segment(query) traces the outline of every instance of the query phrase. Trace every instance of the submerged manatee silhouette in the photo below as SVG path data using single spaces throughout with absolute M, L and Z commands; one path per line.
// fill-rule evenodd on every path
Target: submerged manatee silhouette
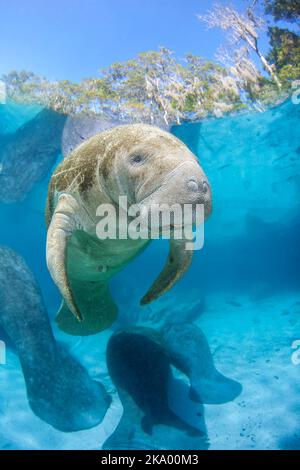
M 167 324 L 162 328 L 161 333 L 164 339 L 165 345 L 175 366 L 189 377 L 191 385 L 191 399 L 206 404 L 222 404 L 233 400 L 242 392 L 242 387 L 240 383 L 226 377 L 217 370 L 214 365 L 212 355 L 208 343 L 204 334 L 200 328 L 193 324 L 179 324 Z
M 61 151 L 61 139 L 66 117 L 49 109 L 44 109 L 35 116 L 35 117 L 18 128 L 14 133 L 7 135 L 5 139 L 1 141 L 0 150 L 0 161 L 1 165 L 0 178 L 0 203 L 10 203 L 22 201 L 33 188 L 35 184 L 42 180 L 52 168 Z
M 148 245 L 148 239 L 109 239 L 101 240 L 97 237 L 96 228 L 100 218 L 95 215 L 100 204 L 111 204 L 120 213 L 119 196 L 127 196 L 128 206 L 138 205 L 141 211 L 141 224 L 147 226 L 148 216 L 154 205 L 191 204 L 195 210 L 196 204 L 203 204 L 205 217 L 211 213 L 211 197 L 210 188 L 206 177 L 196 158 L 186 146 L 174 136 L 158 128 L 147 125 L 138 124 L 120 126 L 98 134 L 82 144 L 61 163 L 52 176 L 49 188 L 46 215 L 48 231 L 47 236 L 47 264 L 50 272 L 64 299 L 61 309 L 57 317 L 58 326 L 65 332 L 75 335 L 87 335 L 94 334 L 110 326 L 116 318 L 117 309 L 110 295 L 108 282 L 113 275 L 122 269 Z M 164 269 L 142 300 L 142 304 L 149 303 L 171 288 L 189 267 L 193 251 L 186 251 L 186 240 L 180 240 L 170 237 L 170 253 Z M 121 227 L 127 231 L 127 226 L 125 222 Z
M 68 432 L 91 428 L 101 422 L 110 404 L 110 399 L 101 383 L 92 380 L 84 368 L 59 344 L 54 339 L 46 310 L 38 287 L 32 274 L 21 257 L 7 247 L 0 246 L 0 324 L 13 343 L 18 354 L 25 379 L 29 403 L 34 413 L 43 420 L 62 431 Z
M 160 449 L 164 448 L 173 449 L 196 449 L 207 447 L 206 435 L 198 429 L 188 424 L 177 416 L 170 408 L 168 395 L 170 380 L 172 380 L 172 374 L 170 360 L 160 335 L 153 329 L 141 327 L 136 327 L 119 331 L 110 338 L 107 348 L 107 364 L 110 375 L 117 388 L 123 407 L 123 415 L 116 430 L 104 444 L 104 449 Z

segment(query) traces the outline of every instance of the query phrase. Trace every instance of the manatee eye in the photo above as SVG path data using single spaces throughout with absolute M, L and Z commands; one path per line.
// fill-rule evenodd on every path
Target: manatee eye
M 132 156 L 130 162 L 131 160 L 131 164 L 136 166 L 139 165 L 143 164 L 144 160 L 144 159 L 141 155 L 137 154 L 137 155 Z

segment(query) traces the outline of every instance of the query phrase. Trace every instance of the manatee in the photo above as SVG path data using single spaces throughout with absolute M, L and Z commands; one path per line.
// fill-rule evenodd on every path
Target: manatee
M 200 328 L 193 324 L 181 323 L 167 324 L 163 326 L 161 333 L 164 339 L 164 342 L 172 361 L 177 368 L 187 375 L 190 380 L 191 387 L 190 392 L 191 399 L 206 404 L 222 404 L 233 400 L 242 392 L 242 387 L 240 383 L 234 380 L 228 378 L 216 370 L 208 343 L 204 334 Z
M 159 334 L 153 329 L 142 327 L 135 327 L 116 332 L 108 342 L 106 355 L 108 371 L 117 389 L 123 408 L 123 415 L 117 428 L 104 444 L 104 449 L 197 449 L 207 446 L 205 433 L 184 421 L 173 412 L 169 405 L 169 391 L 170 381 L 173 382 L 170 359 Z
M 91 137 L 101 132 L 120 125 L 130 124 L 129 120 L 121 120 L 115 116 L 104 115 L 87 114 L 68 115 L 64 128 L 62 139 L 62 152 L 64 157 L 66 157 L 79 145 Z M 169 131 L 171 127 L 158 117 L 156 120 L 155 125 L 160 128 Z
M 64 128 L 62 138 L 62 152 L 65 158 L 79 145 L 91 137 L 101 132 L 116 126 L 120 124 L 117 120 L 114 120 L 101 116 L 81 114 L 79 115 L 72 115 L 67 118 Z
M 7 203 L 11 203 L 23 200 L 36 183 L 44 178 L 53 166 L 61 150 L 61 139 L 66 117 L 51 110 L 44 109 L 40 112 L 32 119 L 21 126 L 13 133 L 7 136 L 1 144 L 0 151 L 0 202 Z
M 68 432 L 91 428 L 102 422 L 104 416 L 110 404 L 110 399 L 101 383 L 92 380 L 86 371 L 69 353 L 63 346 L 55 341 L 40 291 L 32 274 L 21 257 L 10 249 L 0 245 L 0 326 L 10 338 L 19 357 L 25 380 L 30 407 L 37 416 L 59 430 Z
M 123 209 L 119 205 L 119 196 L 127 196 L 128 206 L 135 204 L 139 206 L 142 215 L 147 208 L 147 220 L 153 204 L 191 204 L 194 209 L 196 204 L 204 204 L 205 218 L 211 213 L 211 193 L 208 181 L 197 159 L 182 142 L 170 134 L 156 127 L 141 124 L 120 126 L 100 133 L 82 144 L 61 163 L 52 176 L 49 187 L 46 212 L 47 231 L 47 263 L 51 276 L 62 294 L 63 302 L 56 320 L 61 330 L 74 335 L 85 335 L 94 334 L 110 326 L 117 317 L 117 308 L 110 294 L 108 282 L 112 276 L 123 268 L 147 247 L 149 240 L 143 239 L 134 240 L 121 238 L 100 240 L 95 231 L 100 218 L 95 215 L 100 204 L 111 204 L 118 214 Z M 142 305 L 149 303 L 171 288 L 187 270 L 192 258 L 192 250 L 186 250 L 186 239 L 179 240 L 171 236 L 169 257 L 163 270 L 141 301 Z

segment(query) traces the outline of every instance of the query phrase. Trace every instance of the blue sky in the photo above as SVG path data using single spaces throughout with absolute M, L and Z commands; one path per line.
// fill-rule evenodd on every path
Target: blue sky
M 66 79 L 75 80 L 96 75 L 98 70 L 114 62 L 128 59 L 140 52 L 157 48 L 162 45 L 174 50 L 179 57 L 190 52 L 213 60 L 216 49 L 224 39 L 222 32 L 217 30 L 207 30 L 206 26 L 197 19 L 196 14 L 203 13 L 214 4 L 215 0 L 0 0 L 0 74 L 16 69 L 31 70 L 52 79 Z M 245 4 L 245 0 L 232 0 L 231 2 L 241 9 Z M 262 37 L 262 45 L 265 50 L 267 43 L 266 38 Z M 219 3 L 228 4 L 231 0 L 219 0 Z

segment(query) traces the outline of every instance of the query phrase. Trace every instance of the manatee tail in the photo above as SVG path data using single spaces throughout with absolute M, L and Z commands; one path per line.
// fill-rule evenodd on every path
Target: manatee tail
M 32 410 L 38 417 L 58 430 L 65 432 L 74 432 L 92 428 L 101 423 L 111 402 L 110 397 L 101 383 L 92 379 L 82 365 L 65 349 L 63 345 L 57 344 L 55 353 L 43 351 L 44 356 L 40 354 L 28 361 L 25 350 L 20 356 L 20 360 L 26 384 L 28 401 Z
M 8 248 L 0 246 L 0 325 L 12 342 L 19 357 L 26 385 L 28 401 L 34 413 L 41 419 L 60 431 L 71 432 L 88 429 L 101 423 L 110 404 L 110 398 L 101 383 L 92 380 L 85 368 L 60 344 L 55 341 L 48 316 L 40 290 L 32 274 L 21 257 Z
M 69 308 L 64 300 L 58 313 L 56 319 L 59 328 L 66 333 L 71 335 L 84 336 L 96 334 L 112 325 L 117 316 L 117 308 L 112 299 L 110 293 L 108 283 L 101 281 L 86 281 L 70 280 L 70 285 L 83 320 L 79 322 Z
M 194 401 L 207 404 L 224 404 L 232 401 L 240 395 L 242 391 L 242 385 L 238 382 L 225 376 L 216 370 L 211 375 L 199 377 L 197 374 L 193 373 L 193 377 L 191 379 L 190 399 Z
M 126 391 L 122 390 L 120 399 L 121 398 L 123 410 L 123 413 L 120 421 L 114 432 L 107 438 L 103 445 L 102 450 L 156 450 L 159 448 L 156 447 L 149 434 L 144 432 L 141 426 L 143 416 L 142 412 L 131 397 Z
M 238 382 L 225 376 L 216 369 L 208 342 L 202 330 L 196 324 L 183 324 L 167 324 L 163 327 L 162 332 L 167 350 L 173 365 L 187 375 L 190 380 L 190 399 L 195 402 L 206 404 L 223 404 L 231 401 L 241 394 L 242 390 L 242 385 Z M 184 341 L 184 348 L 181 346 Z
M 162 450 L 166 449 L 173 450 L 198 450 L 207 449 L 209 446 L 206 435 L 200 431 L 182 423 L 181 425 L 174 427 L 174 423 L 176 420 L 175 414 L 172 418 L 170 412 L 170 423 L 164 423 L 156 424 L 152 422 L 151 417 L 145 416 L 130 396 L 122 390 L 120 396 L 124 412 L 117 428 L 108 438 L 103 445 L 102 450 Z

